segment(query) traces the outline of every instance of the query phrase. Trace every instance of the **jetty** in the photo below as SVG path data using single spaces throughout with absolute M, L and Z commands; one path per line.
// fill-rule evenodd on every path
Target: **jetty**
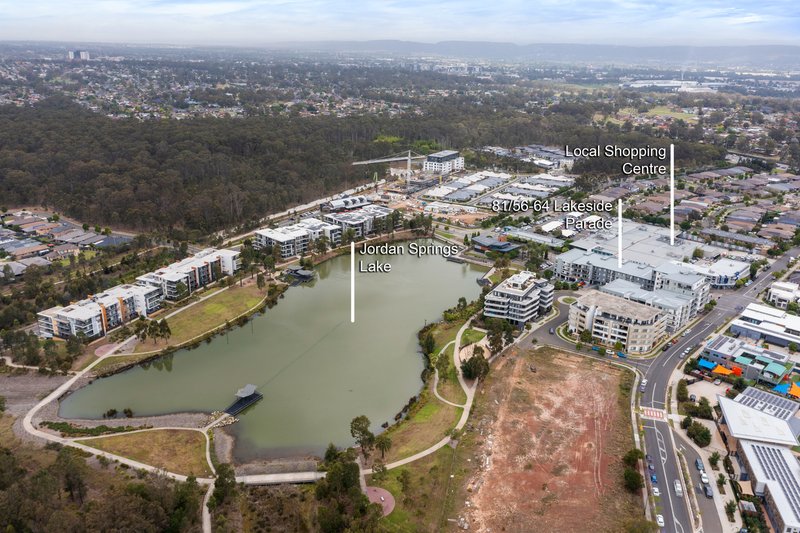
M 231 416 L 235 416 L 262 399 L 263 395 L 256 390 L 256 385 L 248 384 L 237 391 L 236 396 L 237 400 L 224 411 Z

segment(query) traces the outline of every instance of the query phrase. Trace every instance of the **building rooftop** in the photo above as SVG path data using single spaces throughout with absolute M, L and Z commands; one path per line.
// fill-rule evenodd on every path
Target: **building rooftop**
M 760 482 L 764 482 L 768 488 L 774 505 L 780 512 L 785 528 L 795 530 L 800 528 L 800 465 L 792 452 L 788 448 L 743 440 L 738 443 L 741 450 L 746 456 L 752 478 Z
M 622 318 L 631 318 L 636 320 L 645 321 L 653 320 L 659 316 L 661 312 L 657 309 L 646 305 L 634 302 L 609 294 L 604 293 L 597 290 L 590 290 L 576 301 L 573 305 L 589 307 L 596 307 L 602 312 Z
M 730 433 L 734 438 L 791 446 L 797 445 L 797 441 L 789 424 L 786 420 L 730 399 L 722 395 L 717 396 L 719 405 L 728 427 Z
M 636 283 L 621 279 L 617 279 L 605 285 L 599 289 L 603 292 L 624 298 L 632 300 L 640 301 L 648 305 L 671 310 L 679 309 L 691 305 L 692 301 L 691 297 L 679 294 L 671 291 L 661 290 L 650 291 L 642 288 Z

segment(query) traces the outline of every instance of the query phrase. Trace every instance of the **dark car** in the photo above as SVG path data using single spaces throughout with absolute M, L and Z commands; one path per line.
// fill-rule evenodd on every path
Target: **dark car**
M 662 351 L 667 351 L 671 346 L 670 344 L 665 344 L 662 348 L 661 347 Z
M 650 454 L 646 454 L 645 457 L 645 458 L 647 462 L 651 462 L 652 460 L 652 456 Z
M 710 485 L 708 484 L 704 484 L 703 487 L 705 495 L 708 498 L 713 498 L 713 491 Z

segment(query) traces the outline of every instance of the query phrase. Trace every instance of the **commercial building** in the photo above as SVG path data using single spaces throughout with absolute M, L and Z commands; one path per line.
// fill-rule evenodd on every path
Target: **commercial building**
M 484 253 L 488 252 L 507 253 L 513 252 L 521 248 L 520 244 L 511 243 L 506 240 L 502 240 L 489 236 L 478 236 L 472 238 L 473 249 L 480 252 Z
M 267 247 L 280 247 L 280 258 L 287 258 L 305 253 L 318 238 L 325 237 L 331 246 L 338 246 L 341 240 L 342 230 L 340 226 L 314 218 L 306 218 L 293 225 L 275 228 L 260 229 L 255 232 L 254 247 L 260 249 Z
M 364 196 L 352 196 L 348 197 L 335 199 L 328 202 L 322 206 L 322 210 L 333 211 L 350 210 L 359 208 L 370 204 L 369 200 Z
M 739 444 L 738 460 L 742 470 L 741 481 L 749 480 L 754 494 L 762 499 L 766 513 L 773 530 L 779 533 L 800 533 L 800 465 L 791 450 L 783 446 L 778 446 L 757 442 L 742 440 Z
M 140 316 L 146 316 L 160 308 L 164 296 L 159 287 L 124 284 L 114 287 L 102 293 L 72 304 L 66 307 L 57 306 L 38 313 L 38 336 L 46 338 L 57 337 L 61 338 L 82 335 L 88 338 L 103 336 L 109 331 Z
M 175 300 L 181 297 L 181 293 L 185 290 L 187 295 L 203 287 L 225 275 L 233 275 L 239 268 L 239 252 L 233 250 L 208 248 L 194 255 L 155 271 L 138 277 L 137 281 L 139 285 L 160 287 L 166 299 Z
M 762 340 L 770 344 L 786 347 L 793 344 L 800 347 L 800 316 L 788 314 L 786 311 L 763 305 L 751 303 L 743 310 L 738 318 L 731 323 L 731 332 L 735 335 L 740 335 L 751 339 Z
M 795 283 L 776 281 L 769 288 L 767 296 L 767 301 L 780 309 L 786 309 L 788 304 L 800 302 L 800 285 Z
M 774 385 L 783 381 L 786 376 L 790 374 L 794 366 L 788 355 L 746 342 L 742 340 L 722 335 L 716 335 L 705 344 L 702 350 L 700 363 L 705 360 L 715 365 L 720 365 L 732 371 L 734 375 L 741 376 L 746 379 Z
M 731 454 L 737 455 L 741 441 L 750 441 L 785 446 L 794 446 L 798 444 L 795 434 L 788 420 L 752 406 L 747 402 L 738 402 L 721 395 L 717 395 L 721 416 L 718 422 L 718 428 Z
M 527 271 L 523 271 L 510 277 L 502 282 L 485 297 L 484 308 L 484 315 L 488 317 L 505 319 L 516 325 L 521 326 L 527 322 L 545 314 L 552 308 L 554 293 L 554 286 L 544 279 L 537 278 L 535 274 Z
M 458 151 L 449 150 L 445 150 L 428 155 L 423 165 L 423 170 L 438 173 L 444 174 L 463 170 L 465 165 L 464 158 L 460 155 Z
M 649 353 L 666 334 L 667 319 L 664 313 L 659 309 L 631 301 L 595 290 L 590 290 L 570 306 L 568 326 L 571 333 L 578 335 L 585 330 L 590 331 L 593 338 L 605 345 L 612 346 L 621 343 L 625 351 L 633 353 Z

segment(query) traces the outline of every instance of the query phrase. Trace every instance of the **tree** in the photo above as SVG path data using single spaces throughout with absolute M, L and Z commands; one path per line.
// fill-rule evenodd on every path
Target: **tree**
M 181 281 L 176 284 L 176 300 L 180 301 L 185 298 L 189 294 L 189 290 L 186 284 Z
M 461 363 L 461 370 L 464 378 L 470 380 L 481 379 L 487 375 L 490 369 L 488 361 L 481 355 L 474 355 Z
M 166 319 L 162 319 L 158 324 L 158 336 L 163 339 L 168 340 L 171 336 L 171 329 L 168 324 Z
M 691 416 L 686 416 L 681 422 L 680 424 L 681 428 L 685 430 L 689 428 L 692 424 L 693 420 Z
M 364 414 L 356 417 L 351 421 L 350 430 L 351 436 L 353 437 L 360 448 L 365 458 L 367 458 L 374 444 L 375 436 L 370 430 L 371 421 Z
M 208 504 L 209 509 L 213 509 L 221 505 L 230 498 L 236 494 L 236 485 L 235 472 L 232 466 L 228 463 L 222 463 L 216 467 L 217 476 L 215 480 L 213 492 Z
M 623 461 L 628 467 L 635 468 L 639 460 L 644 459 L 644 454 L 640 449 L 636 448 L 631 448 L 623 457 Z
M 256 279 L 256 281 L 258 289 L 263 291 L 266 285 L 265 277 L 262 273 L 258 273 Z
M 737 508 L 736 503 L 734 500 L 729 500 L 725 505 L 725 511 L 728 516 L 731 517 L 733 516 Z
M 719 488 L 723 487 L 727 481 L 725 474 L 721 473 L 720 473 L 717 478 L 717 484 Z
M 579 333 L 579 338 L 582 342 L 587 343 L 591 343 L 593 339 L 591 331 L 588 329 L 584 329 Z
M 140 342 L 144 342 L 148 336 L 148 328 L 149 324 L 147 320 L 142 316 L 134 323 L 134 333 Z
M 705 257 L 704 256 L 704 252 L 702 248 L 696 247 L 693 252 L 692 257 L 697 259 Z
M 705 447 L 709 445 L 711 441 L 711 434 L 709 429 L 699 422 L 693 421 L 687 430 L 687 436 L 693 440 L 699 447 Z
M 70 499 L 82 504 L 86 494 L 87 490 L 86 480 L 85 480 L 87 468 L 84 460 L 76 454 L 74 450 L 68 447 L 63 447 L 59 452 L 54 466 L 58 474 L 61 479 L 63 488 L 69 493 Z
M 149 320 L 147 328 L 147 335 L 156 342 L 161 336 L 161 328 L 158 322 L 154 320 Z
M 385 453 L 388 452 L 392 445 L 391 438 L 384 432 L 377 436 L 374 443 L 376 449 L 381 452 L 381 459 L 385 458 Z
M 426 355 L 430 355 L 434 353 L 435 349 L 435 339 L 430 331 L 427 331 L 424 335 L 422 339 L 421 346 L 423 350 Z
M 716 468 L 720 459 L 721 459 L 720 453 L 716 451 L 715 451 L 710 455 L 709 460 L 709 462 L 713 468 Z
M 625 487 L 629 492 L 634 493 L 642 489 L 644 485 L 643 477 L 638 471 L 626 466 L 623 473 L 623 482 Z
M 679 402 L 684 402 L 688 401 L 689 397 L 687 382 L 684 378 L 678 381 L 676 397 Z

